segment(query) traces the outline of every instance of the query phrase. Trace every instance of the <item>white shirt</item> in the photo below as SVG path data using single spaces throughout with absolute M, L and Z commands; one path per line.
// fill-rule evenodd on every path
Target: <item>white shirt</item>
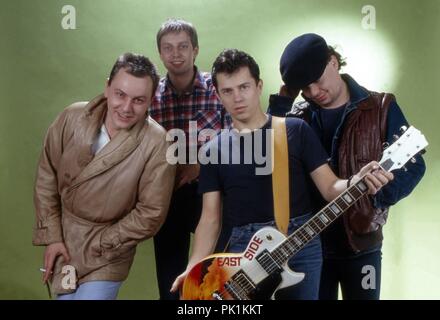
M 95 156 L 110 140 L 108 133 L 104 124 L 103 123 L 97 136 L 92 146 L 92 151 Z

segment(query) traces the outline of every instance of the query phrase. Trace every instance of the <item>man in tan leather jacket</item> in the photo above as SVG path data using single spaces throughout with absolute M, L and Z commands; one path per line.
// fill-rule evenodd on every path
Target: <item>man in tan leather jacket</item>
M 57 294 L 59 299 L 115 299 L 122 281 L 126 279 L 135 254 L 136 246 L 139 242 L 153 236 L 158 231 L 165 219 L 174 182 L 175 168 L 167 162 L 166 155 L 168 144 L 165 130 L 148 116 L 148 110 L 159 79 L 156 69 L 148 59 L 136 54 L 126 53 L 118 58 L 106 83 L 105 92 L 89 102 L 77 102 L 66 108 L 51 125 L 46 136 L 37 171 L 34 196 L 36 215 L 36 225 L 33 236 L 33 245 L 46 245 L 44 256 L 44 282 L 51 279 L 53 292 Z

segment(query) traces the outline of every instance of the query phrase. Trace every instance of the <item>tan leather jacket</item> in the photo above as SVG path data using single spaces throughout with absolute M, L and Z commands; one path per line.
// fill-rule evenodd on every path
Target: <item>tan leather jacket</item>
M 107 106 L 106 99 L 101 95 L 87 103 L 75 103 L 64 110 L 50 127 L 46 136 L 37 171 L 34 196 L 36 215 L 36 226 L 34 230 L 33 245 L 46 245 L 56 242 L 64 242 L 71 257 L 69 264 L 76 269 L 78 284 L 93 280 L 104 280 L 121 281 L 126 279 L 135 254 L 136 246 L 139 242 L 155 235 L 165 220 L 174 183 L 175 167 L 166 162 L 166 151 L 169 145 L 165 138 L 165 130 L 150 117 L 144 122 L 140 122 L 128 130 L 122 130 L 101 150 L 93 156 L 91 148 L 105 117 Z M 59 257 L 55 264 L 52 287 L 55 294 L 72 292 L 61 287 L 61 281 L 65 275 L 60 273 L 64 263 L 63 258 Z

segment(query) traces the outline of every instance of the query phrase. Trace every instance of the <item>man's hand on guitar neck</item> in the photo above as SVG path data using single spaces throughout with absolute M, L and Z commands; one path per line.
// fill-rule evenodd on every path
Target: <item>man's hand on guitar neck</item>
M 349 181 L 350 186 L 362 179 L 363 179 L 368 188 L 368 193 L 374 195 L 384 186 L 394 178 L 393 174 L 384 170 L 380 167 L 379 162 L 373 161 L 366 165 L 356 174 Z

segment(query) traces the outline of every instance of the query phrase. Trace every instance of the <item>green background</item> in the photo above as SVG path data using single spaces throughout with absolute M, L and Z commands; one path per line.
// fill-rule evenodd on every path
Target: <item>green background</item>
M 63 108 L 74 101 L 89 100 L 103 90 L 105 80 L 116 57 L 123 52 L 132 51 L 147 55 L 164 71 L 156 51 L 155 35 L 161 23 L 168 17 L 180 17 L 193 22 L 199 32 L 200 50 L 196 65 L 208 71 L 213 60 L 222 49 L 235 47 L 247 51 L 259 62 L 265 84 L 262 102 L 265 106 L 269 93 L 278 90 L 280 83 L 278 64 L 283 48 L 293 37 L 305 32 L 315 32 L 324 36 L 330 44 L 336 44 L 348 61 L 346 71 L 369 89 L 394 92 L 408 120 L 424 132 L 430 143 L 426 157 L 427 174 L 412 195 L 393 207 L 386 227 L 383 253 L 382 299 L 440 299 L 440 260 L 438 246 L 440 242 L 440 221 L 436 196 L 438 190 L 440 171 L 438 139 L 439 108 L 438 103 L 440 64 L 440 0 L 385 0 L 379 1 L 331 0 L 288 1 L 240 0 L 199 0 L 185 1 L 163 0 L 92 0 L 1 0 L 0 23 L 0 278 L 0 299 L 47 299 L 47 294 L 38 269 L 42 264 L 43 248 L 30 245 L 34 216 L 32 197 L 36 164 L 46 129 Z M 158 299 L 151 240 L 140 245 L 132 270 L 119 295 L 120 299 Z M 73 5 L 76 10 L 76 30 L 64 30 L 61 26 L 63 5 Z M 376 10 L 376 30 L 366 30 L 361 27 L 363 5 L 372 5 Z

